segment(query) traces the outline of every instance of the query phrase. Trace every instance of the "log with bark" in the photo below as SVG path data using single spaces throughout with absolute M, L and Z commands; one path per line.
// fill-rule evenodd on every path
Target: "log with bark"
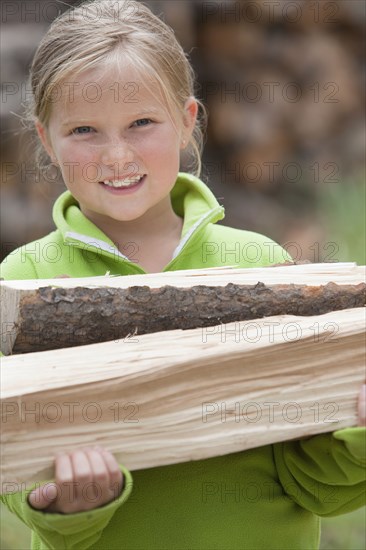
M 357 393 L 364 380 L 365 350 L 365 308 L 354 308 L 311 317 L 280 316 L 189 330 L 178 330 L 135 336 L 118 341 L 64 349 L 10 356 L 2 359 L 2 381 L 1 392 L 2 426 L 1 485 L 3 493 L 20 489 L 21 483 L 41 481 L 53 477 L 52 462 L 57 451 L 68 451 L 91 444 L 99 444 L 114 452 L 118 460 L 132 470 L 213 457 L 281 441 L 339 429 L 357 424 Z
M 168 330 L 197 328 L 282 314 L 303 315 L 318 315 L 332 311 L 364 306 L 366 299 L 365 268 L 350 263 L 342 264 L 324 264 L 288 265 L 275 267 L 246 269 L 214 268 L 206 270 L 191 270 L 132 276 L 24 281 L 1 282 L 2 312 L 2 334 L 1 349 L 4 354 L 24 353 L 69 347 L 123 338 L 131 334 L 143 334 Z

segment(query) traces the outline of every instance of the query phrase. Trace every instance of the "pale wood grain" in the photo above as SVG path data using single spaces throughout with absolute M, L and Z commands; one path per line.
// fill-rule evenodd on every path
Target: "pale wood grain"
M 3 491 L 15 490 L 11 483 L 39 481 L 52 477 L 52 461 L 56 452 L 98 443 L 115 453 L 119 461 L 133 470 L 227 454 L 267 444 L 329 431 L 356 424 L 356 403 L 359 387 L 364 379 L 365 351 L 365 308 L 355 308 L 312 317 L 280 316 L 201 329 L 168 331 L 86 346 L 7 357 L 2 359 L 2 439 L 1 482 Z

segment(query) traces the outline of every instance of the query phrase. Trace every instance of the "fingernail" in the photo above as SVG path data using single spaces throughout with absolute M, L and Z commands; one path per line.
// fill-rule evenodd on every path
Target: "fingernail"
M 49 501 L 55 500 L 57 496 L 58 492 L 58 490 L 55 484 L 54 483 L 50 483 L 50 484 L 44 486 L 43 489 L 43 494 L 45 498 Z

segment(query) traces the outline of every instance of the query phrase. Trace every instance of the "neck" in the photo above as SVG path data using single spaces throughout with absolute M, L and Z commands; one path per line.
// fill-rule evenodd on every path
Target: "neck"
M 129 221 L 121 221 L 93 212 L 88 211 L 81 206 L 81 210 L 85 216 L 104 232 L 115 244 L 119 248 L 123 248 L 128 243 L 137 243 L 141 246 L 155 240 L 165 239 L 169 235 L 171 236 L 176 235 L 180 238 L 183 224 L 183 220 L 174 212 L 169 195 L 167 200 L 150 209 L 137 219 Z

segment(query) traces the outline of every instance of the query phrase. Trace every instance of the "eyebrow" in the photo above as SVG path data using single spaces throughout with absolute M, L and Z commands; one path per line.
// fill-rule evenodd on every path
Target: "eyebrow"
M 71 125 L 78 124 L 86 122 L 90 122 L 90 119 L 68 119 L 70 120 L 66 120 L 62 125 L 62 127 L 69 126 L 71 123 Z
M 129 113 L 129 115 L 132 118 L 138 117 L 143 115 L 152 114 L 158 114 L 162 111 L 153 107 L 150 108 L 145 108 L 140 110 L 140 111 L 133 113 Z M 93 118 L 81 119 L 77 118 L 79 119 L 67 119 L 62 125 L 62 127 L 69 126 L 70 124 L 72 125 L 84 123 L 88 123 L 89 124 L 93 122 Z

